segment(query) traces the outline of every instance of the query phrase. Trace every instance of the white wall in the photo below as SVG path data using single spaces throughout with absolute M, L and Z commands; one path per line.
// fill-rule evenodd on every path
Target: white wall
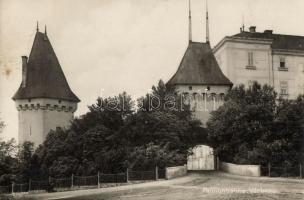
M 216 59 L 222 64 L 219 64 L 223 72 L 233 83 L 235 85 L 243 84 L 248 87 L 249 81 L 257 81 L 263 84 L 271 84 L 272 77 L 271 72 L 271 50 L 270 45 L 266 44 L 238 43 L 228 41 L 222 45 L 215 53 Z M 248 66 L 248 52 L 253 52 L 253 64 L 256 68 L 255 70 L 251 69 L 246 69 L 246 66 Z
M 70 122 L 73 118 L 73 114 L 77 108 L 77 103 L 62 100 L 59 104 L 59 101 L 54 99 L 32 99 L 30 100 L 16 100 L 15 103 L 18 110 L 18 116 L 19 120 L 18 127 L 18 143 L 20 144 L 26 141 L 30 141 L 34 142 L 35 146 L 41 144 L 51 129 L 55 130 L 57 126 L 58 127 L 68 127 L 70 124 Z
M 214 53 L 219 65 L 223 72 L 233 83 L 235 85 L 244 84 L 247 88 L 251 82 L 256 81 L 262 84 L 268 84 L 274 87 L 277 92 L 280 93 L 280 81 L 288 81 L 289 99 L 295 99 L 300 94 L 304 94 L 304 52 L 299 52 L 272 50 L 269 42 L 265 42 L 257 40 L 255 41 L 249 41 L 229 38 L 215 47 Z M 255 70 L 245 68 L 248 64 L 248 52 L 253 52 Z M 289 71 L 279 71 L 278 68 L 280 65 L 280 56 L 284 56 L 286 61 L 286 66 Z
M 239 165 L 230 163 L 220 162 L 220 170 L 221 170 L 225 172 L 237 175 L 248 176 L 261 176 L 261 172 L 260 165 Z
M 184 166 L 168 167 L 166 169 L 166 179 L 170 179 L 183 176 L 187 175 L 187 167 L 185 164 Z
M 224 85 L 225 86 L 215 85 L 211 85 L 209 86 L 210 90 L 206 92 L 207 86 L 208 85 L 177 85 L 176 89 L 179 94 L 183 94 L 188 93 L 188 97 L 191 107 L 191 108 L 194 112 L 193 113 L 196 118 L 200 120 L 205 126 L 210 116 L 210 112 L 215 110 L 223 104 L 223 99 L 221 99 L 220 95 L 223 94 L 227 94 L 230 88 L 230 86 Z M 207 93 L 207 98 L 203 98 L 203 93 Z M 214 100 L 211 95 L 212 93 L 216 94 Z M 192 88 L 190 91 L 189 87 L 191 86 Z M 194 94 L 196 94 L 195 96 L 194 98 Z
M 294 99 L 300 94 L 304 94 L 304 56 L 292 56 L 287 54 L 281 53 L 279 54 L 274 54 L 273 56 L 274 80 L 274 86 L 276 90 L 276 91 L 280 92 L 280 81 L 287 81 L 288 83 L 288 91 L 289 95 L 288 98 L 293 99 Z M 288 70 L 289 71 L 281 71 L 277 68 L 280 66 L 280 58 L 282 55 L 285 59 L 285 65 Z

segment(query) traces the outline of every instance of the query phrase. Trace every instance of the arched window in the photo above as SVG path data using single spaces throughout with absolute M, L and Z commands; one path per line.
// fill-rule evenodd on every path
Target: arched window
M 206 100 L 206 93 L 202 93 L 202 100 Z

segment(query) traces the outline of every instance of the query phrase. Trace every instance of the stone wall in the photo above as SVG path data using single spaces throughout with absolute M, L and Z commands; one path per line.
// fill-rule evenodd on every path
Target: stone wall
M 230 163 L 220 162 L 220 170 L 224 171 L 225 172 L 237 175 L 248 176 L 253 176 L 257 177 L 261 176 L 261 172 L 260 165 L 239 165 Z
M 185 166 L 168 167 L 166 169 L 166 179 L 172 179 L 178 177 L 185 176 L 187 173 L 187 165 L 183 165 Z

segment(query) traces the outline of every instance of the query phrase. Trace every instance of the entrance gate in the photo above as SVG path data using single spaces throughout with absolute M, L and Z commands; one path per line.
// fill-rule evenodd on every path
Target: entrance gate
M 192 149 L 192 153 L 194 154 L 189 155 L 187 159 L 187 169 L 190 170 L 215 170 L 215 158 L 213 150 L 214 149 L 206 145 L 197 145 Z

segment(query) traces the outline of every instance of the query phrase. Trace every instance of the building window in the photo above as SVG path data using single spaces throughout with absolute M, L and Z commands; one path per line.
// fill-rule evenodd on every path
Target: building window
M 256 68 L 254 65 L 254 59 L 253 61 L 254 57 L 253 52 L 248 52 L 248 63 L 246 67 L 246 69 L 248 69 L 255 70 Z
M 280 57 L 280 66 L 281 68 L 285 68 L 285 57 Z
M 248 66 L 254 66 L 253 59 L 253 52 L 248 52 Z
M 189 90 L 192 90 L 192 86 L 189 86 Z
M 285 96 L 288 95 L 288 82 L 286 81 L 280 81 L 280 94 L 281 96 Z
M 220 96 L 220 100 L 223 101 L 224 101 L 225 94 L 223 93 L 221 93 Z
M 286 62 L 285 57 L 281 56 L 280 59 L 280 65 L 278 69 L 280 71 L 288 71 L 287 67 L 286 66 Z

